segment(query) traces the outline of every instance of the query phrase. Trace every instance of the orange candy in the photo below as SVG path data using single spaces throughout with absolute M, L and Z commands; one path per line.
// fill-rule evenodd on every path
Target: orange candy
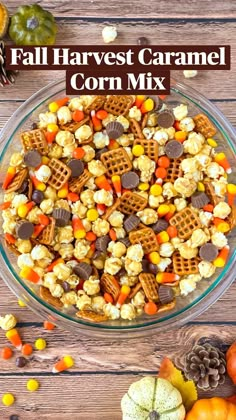
M 75 148 L 72 154 L 75 159 L 82 159 L 84 157 L 85 153 L 84 149 L 82 147 L 78 147 L 76 148 Z
M 174 226 L 168 226 L 167 231 L 168 234 L 170 238 L 172 238 L 177 237 L 178 233 L 177 228 Z
M 11 204 L 11 201 L 7 201 L 3 203 L 0 205 L 0 210 L 5 210 L 9 208 Z
M 3 360 L 4 359 L 6 360 L 11 358 L 13 354 L 13 350 L 12 352 L 11 348 L 7 347 L 4 347 L 1 352 L 1 356 Z
M 16 238 L 12 235 L 8 233 L 5 233 L 5 240 L 10 244 L 15 244 L 16 240 Z
M 97 131 L 101 131 L 102 129 L 102 125 L 101 120 L 96 117 L 94 109 L 92 112 L 91 110 L 91 116 L 94 130 Z
M 23 345 L 21 351 L 22 354 L 26 356 L 28 356 L 32 354 L 33 350 L 33 348 L 31 344 L 27 344 L 27 343 Z
M 99 110 L 98 112 L 97 110 L 96 117 L 101 120 L 102 120 L 106 118 L 107 118 L 108 114 L 108 112 L 104 110 Z
M 53 330 L 55 327 L 56 326 L 48 321 L 44 321 L 44 325 L 43 323 L 45 329 L 48 330 Z
M 144 308 L 144 312 L 148 315 L 152 315 L 156 314 L 158 309 L 157 305 L 153 302 L 149 302 L 145 304 Z
M 79 195 L 77 193 L 69 192 L 67 196 L 67 199 L 72 202 L 75 202 L 79 200 Z
M 109 231 L 109 235 L 112 241 L 116 241 L 117 237 L 116 233 L 114 229 L 110 229 Z
M 91 231 L 90 231 L 86 233 L 85 239 L 91 242 L 95 241 L 97 238 L 96 234 Z
M 60 263 L 64 263 L 64 260 L 61 258 L 59 258 L 55 260 L 47 267 L 46 267 L 45 271 L 48 272 L 54 271 L 53 270 L 53 269 L 56 265 Z
M 45 137 L 48 144 L 54 143 L 53 142 L 55 139 L 57 133 L 56 131 L 52 132 L 47 131 L 43 134 L 45 134 Z
M 158 178 L 164 179 L 165 177 L 166 179 L 167 174 L 167 170 L 163 167 L 158 167 L 155 172 L 155 176 Z
M 170 159 L 166 156 L 161 156 L 158 160 L 157 162 L 160 167 L 164 168 L 168 168 L 170 165 Z
M 72 114 L 72 118 L 75 122 L 79 122 L 83 120 L 84 118 L 84 112 L 79 110 L 75 110 Z
M 214 206 L 212 204 L 208 204 L 204 206 L 203 205 L 203 209 L 204 211 L 212 213 L 214 209 Z
M 104 294 L 104 298 L 107 303 L 113 303 L 114 302 L 113 298 L 109 293 L 105 292 Z
M 50 221 L 49 217 L 43 214 L 40 214 L 38 217 L 38 219 L 39 223 L 45 226 L 46 226 L 48 225 Z
M 183 131 L 176 131 L 175 134 L 175 140 L 176 140 L 182 143 L 183 142 L 185 141 L 187 137 L 187 133 Z

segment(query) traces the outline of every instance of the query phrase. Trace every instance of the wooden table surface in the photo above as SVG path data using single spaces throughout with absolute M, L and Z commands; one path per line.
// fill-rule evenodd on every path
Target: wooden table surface
M 0 360 L 0 398 L 4 392 L 14 392 L 17 401 L 12 407 L 6 408 L 0 405 L 0 420 L 7 420 L 12 413 L 18 415 L 20 420 L 104 420 L 121 420 L 120 401 L 122 396 L 133 381 L 146 374 L 156 374 L 162 357 L 166 355 L 175 360 L 182 360 L 185 353 L 200 339 L 223 343 L 225 347 L 236 339 L 235 297 L 236 287 L 234 283 L 220 300 L 199 317 L 180 329 L 159 333 L 148 338 L 138 338 L 131 340 L 108 340 L 104 341 L 75 335 L 57 328 L 51 332 L 43 331 L 42 320 L 26 308 L 19 308 L 16 298 L 1 279 L 0 284 L 0 314 L 14 313 L 19 321 L 18 328 L 25 342 L 32 342 L 39 337 L 44 337 L 49 344 L 44 352 L 34 352 L 27 366 L 22 370 L 16 368 L 13 359 L 8 362 Z M 204 94 L 223 112 L 232 124 L 236 124 L 236 2 L 229 0 L 190 0 L 180 1 L 150 0 L 147 4 L 139 0 L 122 1 L 112 0 L 76 0 L 70 1 L 45 0 L 37 2 L 52 12 L 57 18 L 59 30 L 57 38 L 57 44 L 102 44 L 101 30 L 107 23 L 117 26 L 119 34 L 115 44 L 136 44 L 138 36 L 146 36 L 153 45 L 164 44 L 168 45 L 189 44 L 230 44 L 232 49 L 232 68 L 230 72 L 217 71 L 200 72 L 196 78 L 185 81 L 181 72 L 173 72 L 174 77 L 190 85 Z M 0 90 L 0 128 L 4 125 L 12 114 L 28 97 L 53 80 L 63 77 L 64 72 L 48 71 L 20 72 L 15 85 Z M 69 354 L 75 358 L 75 367 L 69 372 L 56 376 L 51 373 L 51 367 L 62 354 Z M 41 384 L 40 391 L 36 393 L 29 393 L 26 389 L 25 385 L 28 378 L 38 378 Z M 216 390 L 215 395 L 229 395 L 236 391 L 227 381 L 226 385 Z M 28 1 L 6 0 L 7 6 L 12 14 L 17 6 Z M 7 343 L 1 330 L 0 337 L 0 347 Z

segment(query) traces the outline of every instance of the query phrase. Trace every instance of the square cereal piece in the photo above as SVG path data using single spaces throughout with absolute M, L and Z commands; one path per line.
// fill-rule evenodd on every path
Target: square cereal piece
M 136 193 L 129 191 L 125 191 L 120 198 L 120 202 L 118 206 L 118 210 L 125 214 L 135 214 L 140 211 L 144 209 L 147 205 L 147 199 Z
M 140 145 L 144 148 L 144 152 L 150 159 L 155 161 L 156 162 L 158 158 L 158 144 L 155 140 L 151 139 L 150 140 L 139 138 L 140 139 L 135 139 L 133 144 L 136 145 Z
M 200 263 L 200 258 L 196 257 L 190 259 L 186 259 L 182 257 L 178 251 L 176 251 L 173 255 L 173 267 L 174 273 L 179 275 L 180 276 L 195 274 L 199 272 L 198 264 Z
M 49 185 L 57 190 L 59 190 L 69 179 L 71 175 L 71 169 L 65 164 L 61 161 L 55 158 L 52 158 L 48 164 L 52 172 L 52 174 L 48 182 Z
M 156 301 L 159 299 L 158 290 L 158 284 L 154 275 L 150 273 L 142 273 L 139 275 L 139 279 L 146 297 L 149 301 Z
M 119 148 L 117 149 L 111 150 L 102 154 L 101 156 L 101 160 L 104 166 L 106 167 L 107 171 L 107 175 L 111 177 L 114 175 L 121 175 L 131 170 L 132 168 L 132 162 L 131 162 L 127 153 L 123 148 Z
M 178 232 L 178 237 L 181 239 L 187 239 L 192 235 L 193 231 L 201 227 L 201 223 L 196 213 L 191 209 L 187 207 L 177 213 L 171 218 L 169 222 L 170 224 L 171 225 L 176 227 Z
M 206 115 L 202 114 L 197 114 L 193 119 L 195 123 L 195 130 L 200 133 L 206 138 L 209 138 L 213 136 L 217 133 L 217 131 L 215 127 Z
M 133 98 L 132 96 L 120 95 L 112 95 L 108 97 L 107 98 L 104 104 L 104 110 L 116 116 L 125 115 L 126 115 L 129 109 L 133 103 Z
M 27 131 L 22 133 L 21 136 L 21 140 L 24 152 L 26 152 L 33 149 L 38 151 L 41 155 L 46 155 L 48 152 L 48 144 L 45 137 L 43 130 L 39 129 L 34 129 L 36 130 Z
M 129 233 L 129 239 L 132 245 L 136 244 L 140 244 L 142 246 L 144 254 L 148 254 L 154 251 L 158 251 L 159 247 L 156 236 L 153 230 L 152 229 L 147 227 L 139 230 L 133 231 Z

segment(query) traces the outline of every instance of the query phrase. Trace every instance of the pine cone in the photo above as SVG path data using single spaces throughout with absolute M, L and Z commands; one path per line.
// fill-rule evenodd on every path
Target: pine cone
M 6 66 L 5 47 L 4 42 L 0 40 L 0 86 L 3 87 L 6 85 L 14 83 L 16 75 L 19 72 L 14 71 L 10 71 L 6 70 Z
M 225 355 L 217 348 L 213 346 L 208 343 L 201 345 L 197 345 L 193 348 L 191 352 L 186 355 L 185 366 L 185 375 L 188 380 L 193 380 L 200 389 L 207 390 L 211 390 L 215 389 L 218 385 L 223 384 L 225 380 L 226 370 L 226 364 Z

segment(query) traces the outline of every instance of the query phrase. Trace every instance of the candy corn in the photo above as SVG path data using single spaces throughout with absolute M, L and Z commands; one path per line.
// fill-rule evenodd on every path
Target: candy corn
M 169 237 L 168 233 L 166 231 L 162 231 L 156 235 L 158 243 L 161 244 L 168 242 L 170 238 Z
M 10 341 L 13 346 L 19 350 L 21 350 L 22 346 L 22 343 L 21 338 L 17 330 L 17 329 L 14 328 L 6 332 L 6 338 Z
M 101 131 L 102 129 L 102 124 L 100 119 L 96 117 L 95 112 L 93 109 L 91 112 L 91 117 L 93 125 L 94 131 Z
M 229 251 L 230 249 L 228 245 L 221 249 L 217 257 L 213 262 L 214 266 L 218 267 L 216 268 L 221 268 L 225 266 L 227 260 L 229 255 Z
M 225 233 L 229 231 L 230 230 L 230 226 L 229 223 L 228 223 L 224 220 L 217 217 L 214 217 L 213 222 L 219 232 Z
M 58 373 L 66 370 L 70 368 L 74 365 L 74 361 L 72 357 L 68 355 L 65 356 L 55 364 L 52 370 L 53 373 Z
M 109 142 L 108 148 L 109 150 L 113 150 L 119 148 L 120 146 L 118 142 L 114 139 L 110 139 Z
M 227 190 L 228 204 L 231 206 L 233 206 L 235 200 L 236 192 L 236 185 L 234 184 L 228 184 L 227 186 Z
M 165 215 L 165 220 L 168 221 L 169 221 L 174 214 L 175 214 L 176 210 L 176 208 L 174 204 L 169 204 L 169 208 L 170 208 L 169 212 Z
M 170 212 L 170 206 L 166 204 L 162 204 L 158 207 L 157 212 L 159 217 L 163 217 L 164 216 Z
M 3 203 L 0 205 L 0 210 L 4 210 L 8 209 L 11 205 L 11 201 L 7 201 Z
M 136 98 L 134 105 L 135 106 L 138 108 L 140 108 L 143 103 L 145 100 L 145 95 L 137 95 Z
M 7 171 L 6 176 L 3 183 L 2 187 L 5 191 L 6 190 L 11 182 L 14 178 L 16 174 L 16 168 L 14 167 L 9 167 Z
M 215 160 L 218 164 L 224 168 L 227 174 L 230 174 L 232 171 L 231 167 L 224 153 L 222 152 L 215 155 Z
M 103 189 L 107 191 L 112 192 L 112 188 L 110 184 L 105 176 L 106 175 L 102 175 L 96 178 L 95 179 L 95 183 L 98 188 Z
M 148 260 L 153 264 L 159 264 L 160 260 L 160 256 L 158 252 L 154 251 L 150 253 L 147 256 Z
M 106 209 L 106 205 L 101 203 L 97 203 L 96 206 L 97 210 L 99 214 L 99 215 L 103 215 L 105 213 Z
M 46 184 L 38 180 L 32 171 L 29 172 L 30 178 L 35 188 L 36 189 L 41 191 L 45 191 L 46 187 Z
M 45 133 L 45 137 L 48 144 L 54 143 L 53 142 L 55 139 L 57 132 L 52 132 L 46 131 Z
M 78 216 L 74 215 L 72 218 L 72 225 L 74 237 L 77 239 L 80 239 L 85 238 L 86 234 L 86 231 L 82 222 L 79 218 Z
M 68 195 L 69 191 L 68 182 L 66 182 L 61 189 L 59 189 L 57 194 L 58 196 L 58 198 L 66 198 Z
M 125 285 L 124 284 L 121 288 L 119 296 L 117 302 L 116 306 L 119 308 L 121 307 L 121 306 L 125 301 L 129 295 L 131 290 L 131 288 L 129 286 Z
M 16 240 L 16 238 L 12 235 L 8 233 L 5 233 L 4 237 L 5 237 L 6 242 L 8 242 L 10 244 L 15 244 Z
M 78 194 L 73 192 L 69 192 L 67 195 L 67 200 L 73 202 L 75 202 L 79 200 L 79 196 Z
M 157 282 L 162 284 L 163 283 L 172 283 L 180 279 L 179 275 L 175 274 L 176 273 L 159 272 L 156 276 L 156 278 Z
M 33 238 L 37 238 L 44 228 L 49 224 L 50 220 L 46 215 L 42 214 L 38 216 L 39 224 L 34 226 Z
M 101 120 L 105 119 L 106 117 L 107 119 L 108 113 L 108 112 L 102 109 L 96 112 L 96 117 Z
M 150 98 L 149 98 L 145 100 L 141 106 L 140 110 L 141 110 L 142 113 L 146 113 L 152 111 L 154 108 L 154 100 Z
M 56 265 L 60 263 L 64 263 L 64 260 L 61 258 L 59 258 L 55 260 L 47 267 L 46 267 L 45 271 L 48 272 L 54 271 L 53 270 L 53 269 Z
M 32 208 L 34 207 L 35 203 L 33 201 L 23 204 L 20 205 L 17 210 L 18 216 L 22 218 L 25 218 Z
M 66 98 L 59 99 L 50 103 L 49 106 L 49 111 L 52 112 L 57 112 L 60 107 L 64 106 L 68 103 L 69 99 L 69 97 L 64 97 Z
M 35 271 L 30 267 L 24 266 L 26 267 L 22 268 L 19 275 L 24 279 L 25 279 L 33 283 L 37 284 L 41 282 L 41 281 L 40 277 L 36 271 Z
M 121 183 L 121 179 L 119 175 L 116 175 L 112 176 L 112 181 L 114 188 L 115 191 L 118 197 L 122 196 L 121 195 L 122 188 Z

